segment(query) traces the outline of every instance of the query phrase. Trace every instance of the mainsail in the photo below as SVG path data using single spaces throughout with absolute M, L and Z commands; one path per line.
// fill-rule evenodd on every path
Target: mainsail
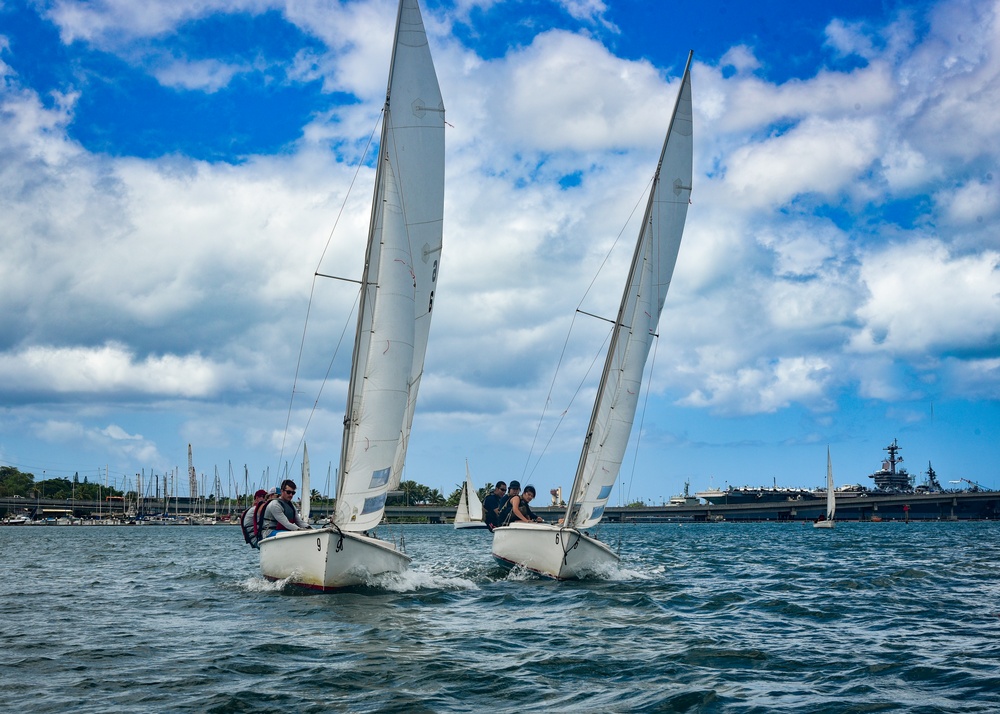
M 442 241 L 444 168 L 444 106 L 416 0 L 401 0 L 383 117 L 372 211 L 344 427 L 335 521 L 342 530 L 364 532 L 381 522 L 388 489 L 400 482 L 426 348 Z
M 471 521 L 484 521 L 484 515 L 483 504 L 479 499 L 477 491 L 473 483 L 467 461 L 466 463 L 467 471 L 464 491 L 467 502 L 467 510 Z
M 565 524 L 579 529 L 589 528 L 600 522 L 624 457 L 634 420 L 642 376 L 677 258 L 691 193 L 693 140 L 690 66 L 689 55 L 672 117 L 657 167 L 619 312 L 612 333 L 607 357 L 566 512 Z
M 833 475 L 832 472 L 832 464 L 829 447 L 828 448 L 828 462 L 827 485 L 827 499 L 826 518 L 829 522 L 834 520 L 836 509 L 836 500 Z

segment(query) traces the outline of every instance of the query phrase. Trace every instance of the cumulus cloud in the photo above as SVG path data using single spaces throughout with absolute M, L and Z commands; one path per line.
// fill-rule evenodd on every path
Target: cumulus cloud
M 1000 211 L 1000 187 L 991 180 L 987 182 L 979 181 L 972 181 L 965 185 L 950 190 L 946 189 L 935 194 L 934 198 L 945 221 L 959 225 L 994 221 Z
M 683 405 L 697 407 L 716 407 L 721 413 L 770 413 L 789 406 L 794 402 L 805 402 L 816 408 L 829 407 L 824 395 L 831 366 L 822 358 L 801 356 L 776 360 L 769 364 L 742 367 L 733 372 L 710 373 L 704 381 L 704 387 L 693 392 L 679 401 Z
M 0 381 L 11 394 L 19 391 L 85 394 L 142 393 L 146 394 L 191 397 L 205 397 L 216 393 L 225 379 L 222 368 L 212 365 L 197 355 L 179 357 L 174 355 L 150 356 L 138 360 L 124 345 L 109 344 L 96 348 L 49 348 L 38 346 L 0 355 Z
M 883 351 L 891 354 L 916 356 L 938 353 L 971 353 L 1000 350 L 1000 253 L 990 250 L 977 255 L 953 256 L 941 242 L 926 240 L 902 246 L 894 246 L 869 256 L 862 265 L 860 277 L 870 296 L 857 312 L 863 326 L 852 338 L 852 347 L 860 352 Z
M 819 119 L 807 119 L 788 132 L 771 137 L 764 141 L 742 147 L 729 155 L 726 181 L 732 188 L 732 194 L 753 206 L 776 208 L 799 195 L 814 192 L 832 196 L 846 187 L 852 180 L 869 167 L 878 154 L 878 125 L 872 120 L 853 121 L 845 120 L 832 122 Z
M 506 119 L 493 125 L 505 141 L 522 151 L 539 150 L 549 152 L 582 151 L 643 145 L 662 130 L 662 117 L 668 115 L 674 101 L 656 69 L 647 61 L 626 61 L 612 55 L 608 49 L 595 40 L 564 31 L 549 31 L 538 36 L 530 46 L 505 58 L 501 65 L 483 68 L 496 76 L 486 109 L 491 116 Z

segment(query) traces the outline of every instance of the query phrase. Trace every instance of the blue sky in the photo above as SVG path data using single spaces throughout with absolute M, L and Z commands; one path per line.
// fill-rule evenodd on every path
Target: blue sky
M 575 309 L 614 314 L 637 226 L 628 220 L 652 173 L 687 51 L 694 50 L 695 180 L 687 227 L 635 431 L 641 448 L 627 455 L 618 497 L 659 502 L 684 488 L 732 485 L 820 486 L 830 444 L 837 484 L 866 483 L 895 437 L 911 472 L 924 472 L 930 460 L 943 481 L 966 478 L 1000 488 L 1000 253 L 998 5 L 985 2 L 650 3 L 633 0 L 461 0 L 421 4 L 448 113 L 445 246 L 426 369 L 405 476 L 448 492 L 461 481 L 467 457 L 476 482 L 518 478 L 544 490 L 570 485 L 591 403 L 604 326 L 578 317 L 556 380 L 553 376 Z M 186 471 L 187 443 L 210 485 L 217 467 L 227 494 L 230 468 L 259 485 L 293 462 L 311 406 L 354 303 L 349 285 L 320 284 L 297 394 L 290 396 L 313 270 L 355 278 L 360 274 L 373 173 L 363 149 L 376 126 L 384 90 L 396 3 L 234 0 L 143 3 L 1 0 L 0 16 L 0 462 L 44 477 L 73 475 L 132 482 L 137 472 Z M 342 348 L 305 437 L 318 481 L 339 457 L 347 350 Z

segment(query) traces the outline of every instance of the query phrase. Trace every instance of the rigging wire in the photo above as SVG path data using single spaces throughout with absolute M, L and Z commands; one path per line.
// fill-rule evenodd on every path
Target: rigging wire
M 577 387 L 565 409 L 561 413 L 558 420 L 549 437 L 542 449 L 530 472 L 527 472 L 527 464 L 522 474 L 522 480 L 526 480 L 532 477 L 540 462 L 542 457 L 549 447 L 576 398 L 582 390 L 589 376 L 609 341 L 613 330 L 610 329 L 599 349 L 595 351 L 592 361 Z M 569 338 L 569 334 L 567 334 L 567 342 Z
M 653 354 L 647 370 L 647 376 L 645 380 L 645 396 L 640 414 L 639 425 L 634 446 L 632 467 L 630 473 L 625 494 L 626 504 L 630 497 L 631 487 L 637 466 L 637 461 L 639 450 L 639 444 L 641 439 L 645 416 L 651 391 L 651 385 L 653 372 L 655 367 L 656 357 L 658 350 L 659 339 L 658 335 L 654 335 L 653 350 Z
M 567 346 L 575 324 L 577 313 L 583 312 L 580 308 L 593 288 L 598 277 L 608 262 L 610 257 L 636 212 L 637 208 L 642 204 L 647 192 L 656 176 L 652 176 L 647 183 L 618 234 L 610 247 L 578 304 L 566 335 L 564 342 L 532 441 L 522 473 L 522 479 L 533 474 L 559 429 L 570 407 L 582 388 L 583 381 L 577 388 L 553 429 L 551 434 L 539 454 L 534 466 L 529 474 L 528 470 L 546 412 L 551 401 L 556 381 L 566 354 Z M 584 377 L 584 382 L 593 367 L 593 362 Z M 595 356 L 594 363 L 601 352 L 600 350 Z M 604 341 L 606 345 L 611 333 Z
M 356 169 L 325 244 L 313 275 L 294 376 L 287 415 L 282 437 L 282 443 L 279 455 L 278 466 L 279 470 L 285 449 L 294 401 L 304 350 L 310 315 L 315 295 L 317 279 L 320 275 L 319 269 L 323 262 L 343 214 L 364 162 L 364 157 L 368 155 L 376 130 L 380 124 L 377 118 L 365 148 L 360 157 Z M 307 428 L 318 406 L 319 398 L 328 379 L 335 358 L 343 341 L 343 332 L 320 387 L 292 459 L 296 458 L 305 438 Z M 350 322 L 349 317 L 344 332 Z M 357 297 L 354 304 L 357 305 Z

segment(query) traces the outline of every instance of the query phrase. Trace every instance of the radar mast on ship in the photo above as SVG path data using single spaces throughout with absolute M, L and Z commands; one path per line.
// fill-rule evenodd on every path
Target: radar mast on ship
M 896 467 L 904 461 L 902 457 L 897 455 L 900 449 L 895 438 L 893 443 L 883 449 L 889 452 L 889 458 L 884 461 L 880 470 L 868 477 L 874 479 L 876 489 L 890 491 L 907 491 L 912 490 L 912 478 L 904 467 Z

